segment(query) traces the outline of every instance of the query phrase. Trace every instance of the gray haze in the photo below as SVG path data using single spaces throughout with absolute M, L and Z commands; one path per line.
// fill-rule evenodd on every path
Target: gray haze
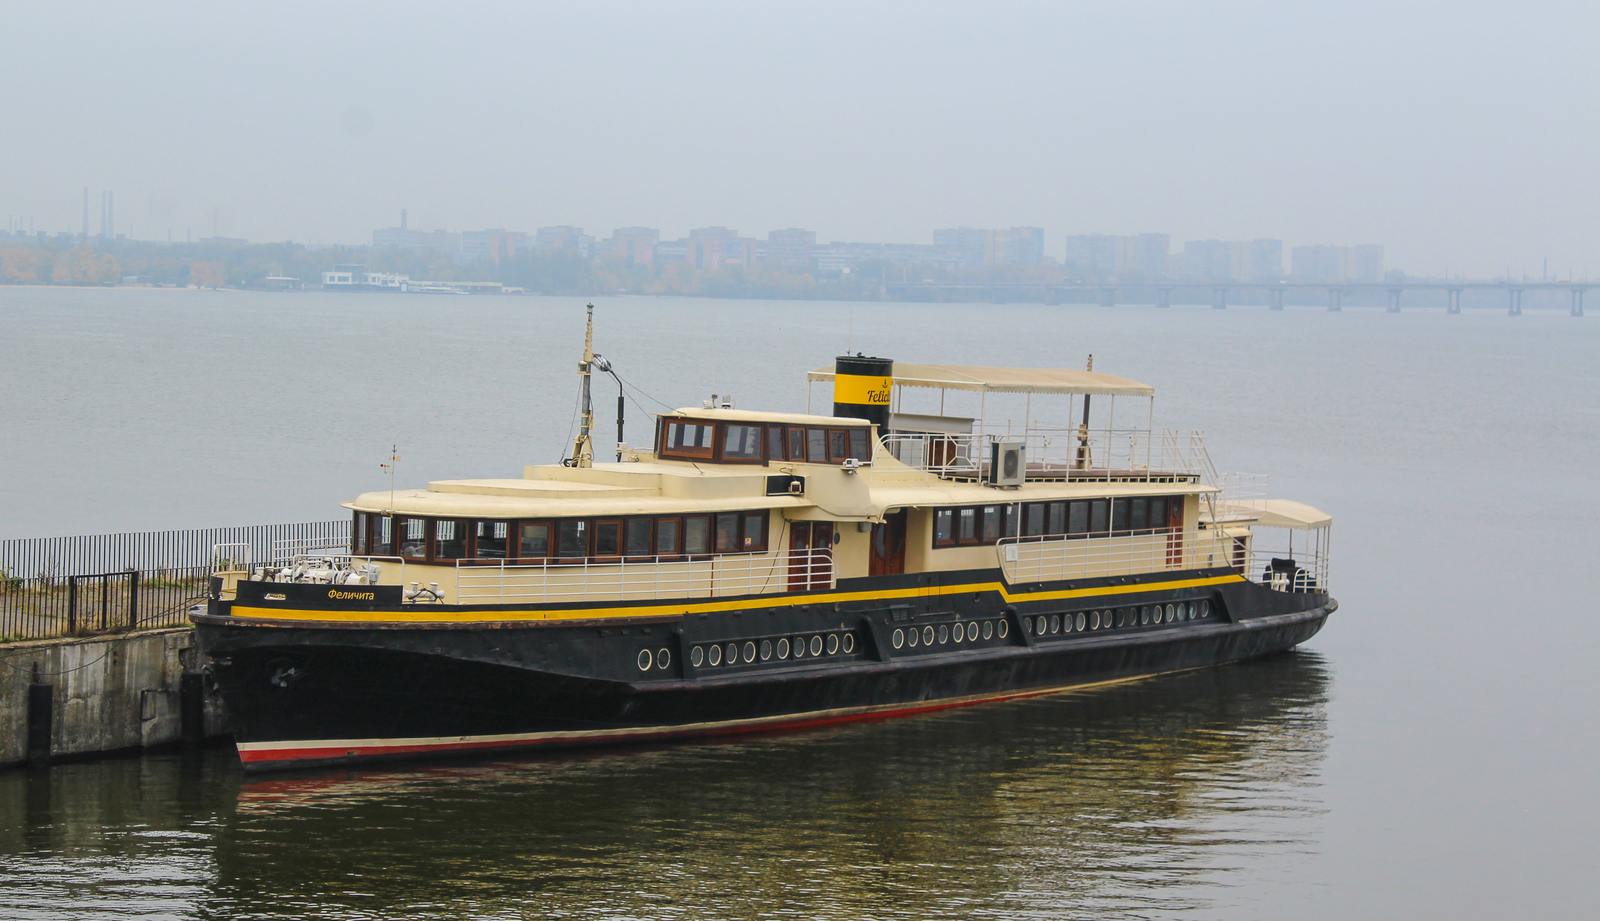
M 0 41 L 7 100 L 0 117 L 0 218 L 49 230 L 78 230 L 81 187 L 115 189 L 118 230 L 143 238 L 219 233 L 259 240 L 359 242 L 409 207 L 413 228 L 580 225 L 596 233 L 638 223 L 675 235 L 694 225 L 723 224 L 754 235 L 781 226 L 814 227 L 821 239 L 927 241 L 933 226 L 1033 224 L 1047 229 L 1047 254 L 1059 259 L 1065 233 L 1167 231 L 1181 238 L 1279 236 L 1290 242 L 1383 242 L 1388 263 L 1414 272 L 1519 273 L 1600 273 L 1595 222 L 1599 13 L 1592 4 L 1376 3 L 518 3 L 6 3 Z

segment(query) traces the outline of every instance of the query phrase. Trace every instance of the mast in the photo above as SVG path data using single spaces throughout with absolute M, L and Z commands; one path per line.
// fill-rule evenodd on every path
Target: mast
M 1077 450 L 1076 465 L 1078 469 L 1087 470 L 1092 467 L 1092 455 L 1089 430 L 1091 393 L 1086 392 L 1084 396 L 1082 418 L 1078 430 L 1079 446 Z M 1089 354 L 1086 371 L 1093 373 L 1093 355 Z
M 586 325 L 583 354 L 578 366 L 580 381 L 580 409 L 579 432 L 574 442 L 570 466 L 586 468 L 592 466 L 593 452 L 591 434 L 594 418 L 591 396 L 591 366 L 594 360 L 592 332 L 594 305 L 590 302 L 586 307 Z

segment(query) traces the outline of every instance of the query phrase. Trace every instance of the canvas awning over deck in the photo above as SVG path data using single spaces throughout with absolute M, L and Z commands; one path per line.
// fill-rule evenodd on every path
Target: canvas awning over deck
M 1152 386 L 1124 377 L 1091 371 L 1049 368 L 1014 368 L 967 365 L 918 364 L 895 361 L 893 368 L 893 384 L 897 387 L 958 390 L 988 393 L 1018 393 L 1115 395 L 1153 397 L 1156 392 Z M 823 368 L 808 372 L 808 382 L 830 381 L 835 377 L 832 369 Z

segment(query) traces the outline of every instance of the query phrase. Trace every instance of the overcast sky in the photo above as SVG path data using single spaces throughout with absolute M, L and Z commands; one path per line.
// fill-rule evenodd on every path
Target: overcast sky
M 143 238 L 220 233 L 263 241 L 362 242 L 409 207 L 412 227 L 458 229 L 577 224 L 600 236 L 634 223 L 672 234 L 716 223 L 756 236 L 783 225 L 815 228 L 821 240 L 929 241 L 933 226 L 1041 225 L 1056 259 L 1067 233 L 1165 231 L 1181 238 L 1279 236 L 1290 242 L 1383 242 L 1390 265 L 1423 272 L 1532 272 L 1600 274 L 1600 10 L 1594 3 L 1136 2 L 968 3 L 326 3 L 7 2 L 0 23 L 0 218 L 53 230 L 78 229 L 81 187 L 116 189 L 118 229 Z

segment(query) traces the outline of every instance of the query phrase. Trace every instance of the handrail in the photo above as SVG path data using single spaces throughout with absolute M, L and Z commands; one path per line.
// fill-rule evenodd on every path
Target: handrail
M 881 439 L 886 450 L 905 464 L 954 480 L 974 480 L 982 477 L 992 443 L 1002 440 L 1023 442 L 1028 476 L 1118 482 L 1217 481 L 1199 433 L 1192 433 L 1186 445 L 1172 432 L 1154 433 L 1146 429 L 1094 430 L 1087 433 L 1087 454 L 1083 450 L 1085 443 L 1076 431 L 1031 429 L 1015 433 L 988 431 L 968 433 L 890 433 Z
M 586 558 L 522 563 L 478 560 L 456 560 L 456 600 L 460 603 L 522 603 L 564 600 L 643 600 L 690 597 L 719 597 L 787 591 L 793 583 L 809 588 L 832 587 L 834 571 L 831 549 L 817 549 L 801 552 L 768 552 L 717 554 L 699 558 L 676 556 L 627 557 L 601 562 Z

